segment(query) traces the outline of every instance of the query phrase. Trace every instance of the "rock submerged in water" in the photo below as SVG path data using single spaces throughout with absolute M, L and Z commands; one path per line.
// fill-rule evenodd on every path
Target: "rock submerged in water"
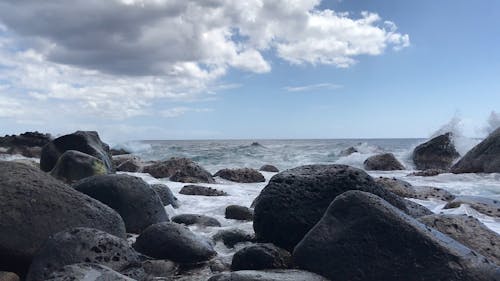
M 185 195 L 189 195 L 210 196 L 225 196 L 229 195 L 226 192 L 222 191 L 212 188 L 203 186 L 195 185 L 185 185 L 187 186 L 183 186 L 179 193 Z
M 436 176 L 440 174 L 447 173 L 449 172 L 449 170 L 439 169 L 425 169 L 427 170 L 417 171 L 410 174 L 408 175 L 411 176 L 418 176 L 427 177 Z
M 139 178 L 123 174 L 113 174 L 109 175 L 97 176 L 86 178 L 76 183 L 73 187 L 77 190 L 103 203 L 117 211 L 124 220 L 127 232 L 134 233 L 140 233 L 149 226 L 153 224 L 169 220 L 161 200 L 155 191 L 145 182 Z
M 401 198 L 377 185 L 369 175 L 362 170 L 344 165 L 307 165 L 284 171 L 274 176 L 260 194 L 256 200 L 254 211 L 254 222 L 253 226 L 258 239 L 265 242 L 270 242 L 278 246 L 291 250 L 320 219 L 332 200 L 338 195 L 349 190 L 360 190 L 369 192 L 379 195 L 397 207 L 407 212 L 406 202 Z
M 282 270 L 276 269 L 274 270 L 265 270 L 261 271 L 253 270 L 246 270 L 223 273 L 211 277 L 208 281 L 307 281 L 329 281 L 329 280 L 319 275 L 310 272 L 292 269 Z
M 136 251 L 130 247 L 126 240 L 122 239 L 99 230 L 88 228 L 74 228 L 56 234 L 48 239 L 43 245 L 37 253 L 31 265 L 26 281 L 35 281 L 48 279 L 50 274 L 56 270 L 65 266 L 80 263 L 95 263 L 106 266 L 117 272 L 139 266 L 141 261 Z
M 137 281 L 134 279 L 130 278 L 115 271 L 105 266 L 93 263 L 81 263 L 65 266 L 63 268 L 52 273 L 45 281 Z
M 459 207 L 463 204 L 467 204 L 473 209 L 483 214 L 494 217 L 500 217 L 500 201 L 493 199 L 481 197 L 473 196 L 457 196 L 455 199 L 445 205 L 444 209 L 450 209 Z
M 424 143 L 419 145 L 414 149 L 412 158 L 415 165 L 418 170 L 437 169 L 449 169 L 455 160 L 461 156 L 456 150 L 454 145 L 452 141 L 452 134 L 448 132 L 448 133 L 435 137 L 428 141 Z
M 254 213 L 252 209 L 249 208 L 244 206 L 234 205 L 230 205 L 226 207 L 225 212 L 225 218 L 228 219 L 232 219 L 246 221 L 252 221 Z
M 237 169 L 223 169 L 218 171 L 214 176 L 218 176 L 224 179 L 235 182 L 242 183 L 250 183 L 265 182 L 265 178 L 261 173 L 254 169 L 246 168 L 241 168 Z
M 187 226 L 192 225 L 196 225 L 204 227 L 221 227 L 221 223 L 216 219 L 215 218 L 203 215 L 195 214 L 182 214 L 172 217 L 172 222 L 178 223 L 179 224 L 183 224 Z
M 278 173 L 279 171 L 280 170 L 276 167 L 272 165 L 266 164 L 267 165 L 263 165 L 259 170 L 261 171 L 268 172 L 273 172 Z
M 60 156 L 50 174 L 56 178 L 70 184 L 87 177 L 98 175 L 103 175 L 108 173 L 107 169 L 103 162 L 95 157 L 78 151 L 72 150 L 68 150 Z
M 152 184 L 151 187 L 157 194 L 161 200 L 164 206 L 166 206 L 170 205 L 174 208 L 179 208 L 179 202 L 178 200 L 167 185 L 163 184 Z
M 236 244 L 240 243 L 249 242 L 253 242 L 255 239 L 255 235 L 247 232 L 241 229 L 235 228 L 231 229 L 221 230 L 212 237 L 214 241 L 222 241 L 225 246 L 229 248 L 233 248 Z
M 260 243 L 245 247 L 236 252 L 233 257 L 231 266 L 231 270 L 235 271 L 240 270 L 250 270 L 273 269 L 286 269 L 291 267 L 292 263 L 291 254 L 287 251 L 271 244 L 264 244 Z
M 380 154 L 372 156 L 368 158 L 364 161 L 364 168 L 367 170 L 391 171 L 394 170 L 405 170 L 405 168 L 395 157 L 392 153 L 383 153 L 385 154 Z
M 20 163 L 0 161 L 0 224 L 2 228 L 0 232 L 0 263 L 1 269 L 7 269 L 23 275 L 30 264 L 33 257 L 44 241 L 51 235 L 72 227 L 87 227 L 99 229 L 119 237 L 125 238 L 125 228 L 123 220 L 117 212 L 102 203 L 83 194 L 66 185 L 38 169 Z
M 156 178 L 169 178 L 173 181 L 188 183 L 215 183 L 215 181 L 210 173 L 200 166 L 191 160 L 186 158 L 179 158 L 173 157 L 168 160 L 154 163 L 143 168 L 143 173 L 148 173 L 152 176 Z
M 352 147 L 349 147 L 343 150 L 339 153 L 339 156 L 344 157 L 348 156 L 354 153 L 357 153 L 358 151 L 357 149 L 351 146 Z
M 363 191 L 349 191 L 335 198 L 322 218 L 297 246 L 293 253 L 294 262 L 301 268 L 320 274 L 333 280 L 365 281 L 370 280 L 401 281 L 427 281 L 444 280 L 483 281 L 500 280 L 500 268 L 456 241 L 431 228 L 425 226 L 402 212 L 378 196 Z
M 493 132 L 484 140 L 473 148 L 454 165 L 452 166 L 451 171 L 453 173 L 500 173 L 500 127 Z

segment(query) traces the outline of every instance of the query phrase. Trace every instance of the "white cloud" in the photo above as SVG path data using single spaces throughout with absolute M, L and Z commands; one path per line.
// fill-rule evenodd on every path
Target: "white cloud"
M 343 87 L 340 85 L 335 84 L 331 83 L 319 83 L 317 84 L 308 85 L 302 86 L 288 86 L 284 88 L 286 91 L 291 92 L 299 92 L 316 90 L 321 89 L 338 89 Z
M 165 117 L 166 118 L 173 118 L 181 116 L 189 112 L 199 112 L 197 113 L 204 112 L 209 112 L 213 111 L 212 109 L 208 108 L 199 108 L 181 107 L 176 107 L 168 109 L 167 109 L 160 111 L 161 116 Z

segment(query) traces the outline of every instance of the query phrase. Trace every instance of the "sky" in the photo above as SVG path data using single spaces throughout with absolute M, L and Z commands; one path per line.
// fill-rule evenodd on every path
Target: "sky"
M 237 139 L 398 138 L 428 137 L 441 128 L 453 125 L 466 136 L 482 137 L 500 122 L 500 28 L 500 1 L 432 0 L 407 1 L 395 0 L 252 0 L 242 1 L 220 0 L 50 0 L 0 0 L 0 133 L 7 134 L 36 130 L 57 135 L 80 130 L 97 130 L 104 139 L 115 141 L 146 139 Z

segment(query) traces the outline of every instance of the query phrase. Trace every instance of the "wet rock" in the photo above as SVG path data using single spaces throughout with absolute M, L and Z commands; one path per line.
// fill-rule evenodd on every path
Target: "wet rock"
M 61 155 L 50 173 L 54 177 L 67 183 L 73 183 L 84 178 L 97 175 L 103 175 L 108 173 L 108 172 L 103 162 L 95 157 L 78 151 L 72 150 L 68 150 Z
M 415 164 L 416 168 L 420 170 L 433 169 L 449 169 L 454 161 L 456 159 L 460 157 L 459 153 L 456 150 L 452 140 L 452 134 L 448 132 L 448 133 L 438 136 L 424 143 L 419 145 L 414 149 L 412 158 Z
M 46 280 L 53 271 L 68 265 L 80 263 L 94 263 L 106 266 L 118 272 L 133 267 L 140 267 L 140 259 L 136 251 L 130 247 L 127 241 L 99 230 L 88 228 L 74 228 L 69 230 L 57 233 L 46 241 L 37 253 L 32 262 L 27 279 L 29 281 Z
M 232 229 L 222 230 L 221 230 L 213 236 L 213 240 L 216 241 L 222 241 L 225 246 L 229 248 L 233 248 L 236 244 L 240 243 L 249 242 L 253 242 L 255 239 L 255 235 L 253 234 L 237 228 Z
M 133 247 L 141 253 L 159 259 L 166 259 L 181 263 L 195 263 L 209 260 L 217 254 L 208 240 L 190 231 L 187 227 L 171 222 L 165 222 L 152 225 L 143 231 L 137 238 Z
M 253 210 L 247 207 L 236 205 L 230 205 L 226 207 L 225 212 L 225 218 L 227 219 L 231 219 L 247 221 L 252 221 L 253 219 L 253 214 L 254 214 Z
M 132 153 L 122 148 L 118 149 L 113 148 L 109 150 L 111 151 L 110 152 L 112 156 L 119 155 L 125 155 L 130 154 Z
M 99 229 L 120 237 L 125 237 L 125 228 L 122 218 L 113 210 L 100 202 L 80 193 L 38 169 L 19 163 L 0 161 L 0 223 L 1 227 L 0 236 L 0 269 L 9 270 L 24 275 L 36 252 L 49 236 L 72 227 L 89 227 Z
M 349 147 L 341 151 L 339 155 L 342 157 L 345 157 L 350 155 L 354 153 L 357 153 L 358 151 L 357 149 L 351 146 L 352 147 Z
M 180 194 L 189 195 L 210 196 L 225 196 L 229 195 L 226 192 L 222 191 L 212 188 L 203 186 L 195 185 L 185 185 L 179 192 Z
M 235 271 L 240 270 L 250 270 L 273 269 L 285 269 L 290 268 L 292 263 L 291 254 L 287 251 L 271 244 L 257 244 L 248 246 L 237 251 L 233 257 L 231 266 L 231 270 Z
M 166 206 L 170 205 L 174 208 L 178 208 L 179 206 L 179 202 L 177 198 L 174 195 L 168 186 L 164 184 L 152 184 L 151 187 L 158 195 L 160 198 L 164 206 Z
M 14 273 L 10 272 L 4 272 L 0 271 L 0 281 L 19 281 L 20 279 L 18 275 Z
M 279 171 L 280 170 L 276 167 L 272 165 L 266 164 L 267 165 L 263 165 L 259 170 L 261 171 L 268 172 L 273 172 L 278 173 Z
M 281 270 L 278 269 L 274 270 L 266 270 L 262 271 L 250 270 L 246 270 L 231 272 L 224 273 L 213 276 L 207 281 L 306 281 L 329 281 L 329 280 L 319 275 L 310 272 L 298 270 Z
M 447 235 L 466 246 L 482 255 L 498 265 L 500 265 L 500 235 L 491 230 L 474 217 L 465 215 L 448 215 L 434 214 L 417 219 L 421 222 Z
M 445 235 L 416 221 L 376 195 L 359 191 L 348 191 L 335 199 L 316 226 L 311 230 L 297 246 L 293 253 L 294 262 L 301 268 L 314 272 L 335 280 L 366 280 L 405 281 L 466 280 L 498 280 L 500 269 L 480 255 Z
M 100 201 L 117 211 L 124 220 L 127 232 L 134 233 L 139 233 L 152 224 L 169 220 L 161 200 L 154 190 L 145 182 L 139 178 L 122 174 L 114 174 L 110 175 L 97 176 L 86 178 L 76 183 L 73 187 L 77 190 L 91 197 Z
M 191 160 L 186 158 L 176 158 L 174 157 L 169 160 L 155 163 L 144 167 L 143 170 L 144 173 L 148 173 L 152 176 L 156 178 L 169 178 L 173 181 L 189 183 L 215 183 L 215 181 L 210 173 L 200 166 Z
M 449 172 L 449 170 L 439 169 L 426 169 L 426 170 L 414 172 L 408 175 L 411 176 L 420 176 L 427 177 L 436 176 L 440 174 L 447 173 Z
M 130 278 L 115 271 L 105 266 L 97 264 L 91 263 L 80 263 L 78 264 L 68 265 L 59 270 L 52 273 L 45 281 L 137 281 L 134 279 Z
M 101 141 L 96 131 L 78 131 L 77 132 L 59 137 L 46 144 L 42 149 L 40 161 L 40 168 L 44 171 L 48 172 L 52 170 L 60 156 L 65 152 L 69 150 L 75 150 L 95 157 L 102 161 L 106 167 L 107 171 L 110 173 L 114 172 L 114 168 L 109 150 L 109 146 Z
M 415 218 L 419 218 L 423 216 L 431 215 L 434 213 L 427 208 L 426 207 L 412 201 L 405 199 L 404 200 L 406 204 L 406 207 L 408 211 L 406 213 L 412 217 Z
M 214 176 L 218 176 L 224 179 L 229 180 L 235 182 L 244 183 L 248 183 L 265 182 L 265 178 L 264 177 L 261 173 L 254 169 L 246 168 L 242 168 L 238 169 L 223 169 L 218 171 Z
M 494 217 L 500 217 L 500 201 L 493 199 L 481 197 L 473 196 L 457 196 L 455 199 L 445 205 L 444 209 L 448 209 L 457 208 L 461 206 L 462 204 L 466 204 L 477 211 L 483 214 Z
M 385 154 L 380 154 L 372 156 L 368 158 L 364 161 L 364 168 L 367 170 L 376 170 L 385 171 L 400 170 L 404 170 L 405 168 L 395 157 L 392 153 L 383 153 Z
M 379 177 L 380 178 L 375 179 L 376 182 L 386 189 L 402 197 L 419 199 L 424 200 L 428 199 L 433 198 L 445 201 L 449 201 L 454 200 L 455 196 L 449 192 L 443 189 L 434 187 L 426 186 L 413 186 L 409 183 L 400 179 Z
M 179 224 L 183 224 L 188 226 L 191 225 L 195 225 L 207 227 L 221 227 L 221 226 L 220 222 L 216 219 L 208 216 L 203 215 L 191 214 L 183 214 L 172 217 L 172 221 Z
M 284 171 L 274 176 L 260 194 L 256 202 L 254 210 L 254 229 L 258 239 L 265 242 L 270 242 L 283 248 L 291 250 L 320 219 L 332 200 L 338 195 L 349 190 L 361 190 L 376 194 L 384 198 L 402 210 L 407 211 L 406 202 L 401 198 L 377 185 L 365 171 L 344 165 L 307 165 Z
M 175 263 L 171 261 L 167 260 L 148 260 L 143 262 L 142 261 L 142 266 L 149 277 L 173 277 L 177 272 L 179 268 L 179 266 Z
M 452 166 L 451 171 L 453 173 L 496 173 L 500 172 L 500 127 L 493 132 L 484 140 L 473 148 L 454 165 Z
M 112 156 L 112 161 L 114 166 L 117 167 L 124 163 L 129 161 L 136 162 L 141 162 L 141 159 L 137 156 L 130 154 L 126 154 L 124 155 L 118 155 Z
M 120 164 L 116 169 L 118 171 L 135 173 L 137 172 L 141 172 L 143 166 L 142 162 L 139 161 L 141 160 L 132 159 L 130 160 L 128 160 Z

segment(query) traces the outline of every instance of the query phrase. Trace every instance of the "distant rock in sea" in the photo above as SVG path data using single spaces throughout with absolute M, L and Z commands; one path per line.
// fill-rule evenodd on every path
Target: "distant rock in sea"
M 405 168 L 396 158 L 393 153 L 383 153 L 385 154 L 380 154 L 372 156 L 368 158 L 364 161 L 364 168 L 367 170 L 391 171 L 394 170 L 404 170 Z
M 460 157 L 460 155 L 456 150 L 454 145 L 452 141 L 452 133 L 447 133 L 436 137 L 418 146 L 414 149 L 412 158 L 415 165 L 418 170 L 437 169 L 449 169 L 454 161 L 456 159 Z

